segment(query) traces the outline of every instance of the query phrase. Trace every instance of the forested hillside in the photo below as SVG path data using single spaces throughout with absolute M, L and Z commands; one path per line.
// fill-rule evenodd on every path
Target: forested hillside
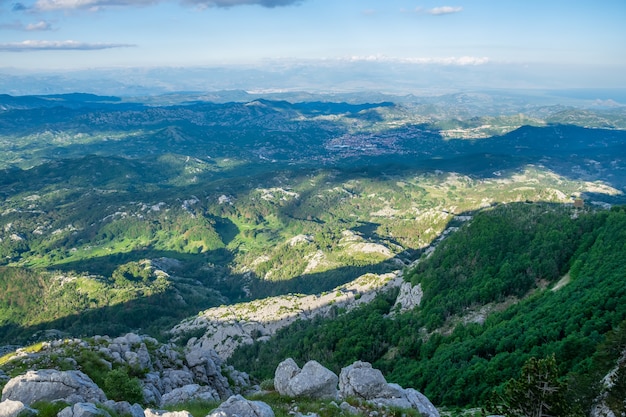
M 578 383 L 591 373 L 597 376 L 611 369 L 622 352 L 619 348 L 611 352 L 612 361 L 607 359 L 606 344 L 614 332 L 623 332 L 626 325 L 626 288 L 623 261 L 626 257 L 626 210 L 617 207 L 609 212 L 578 212 L 560 206 L 541 204 L 510 204 L 482 211 L 472 221 L 446 240 L 431 256 L 406 273 L 406 279 L 422 286 L 424 295 L 420 306 L 408 312 L 393 315 L 394 294 L 383 296 L 369 306 L 339 316 L 331 320 L 317 319 L 312 322 L 300 322 L 282 331 L 272 341 L 239 348 L 231 362 L 261 379 L 270 377 L 279 358 L 292 357 L 302 361 L 314 358 L 336 370 L 357 359 L 369 361 L 384 371 L 389 380 L 419 389 L 436 403 L 451 406 L 484 405 L 496 389 L 509 379 L 517 376 L 523 364 L 531 357 L 543 358 L 555 354 L 561 376 L 568 378 L 572 385 L 571 399 L 582 402 L 587 410 L 598 386 Z M 593 359 L 603 355 L 603 362 Z

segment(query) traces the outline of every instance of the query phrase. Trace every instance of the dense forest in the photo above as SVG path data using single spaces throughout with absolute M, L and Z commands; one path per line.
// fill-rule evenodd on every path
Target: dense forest
M 437 404 L 452 406 L 482 405 L 532 357 L 544 358 L 555 354 L 560 376 L 570 380 L 570 398 L 589 410 L 591 400 L 600 388 L 596 385 L 579 383 L 592 374 L 599 376 L 614 366 L 619 344 L 613 344 L 612 361 L 607 360 L 608 345 L 626 330 L 626 315 L 623 259 L 626 259 L 626 208 L 620 207 L 598 212 L 576 212 L 553 204 L 508 204 L 483 211 L 469 224 L 447 239 L 432 255 L 405 274 L 407 280 L 422 286 L 424 295 L 420 306 L 409 312 L 393 314 L 394 294 L 382 295 L 371 305 L 331 318 L 297 323 L 281 332 L 270 341 L 242 347 L 233 356 L 231 363 L 260 379 L 271 378 L 276 365 L 283 357 L 294 357 L 298 361 L 316 359 L 336 371 L 355 360 L 370 361 L 387 375 L 388 380 L 419 389 Z

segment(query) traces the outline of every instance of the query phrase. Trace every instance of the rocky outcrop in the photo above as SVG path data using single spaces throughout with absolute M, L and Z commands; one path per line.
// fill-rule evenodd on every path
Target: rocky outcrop
M 194 417 L 187 411 L 172 411 L 158 410 L 154 410 L 149 408 L 145 410 L 145 417 Z
M 107 411 L 97 408 L 94 404 L 90 403 L 77 403 L 72 406 L 69 406 L 62 410 L 57 414 L 57 417 L 111 417 Z
M 411 310 L 420 305 L 423 296 L 423 292 L 421 284 L 414 286 L 409 282 L 405 282 L 400 286 L 400 291 L 398 295 L 394 305 L 392 311 L 399 313 Z
M 191 400 L 224 400 L 232 395 L 246 390 L 250 385 L 248 375 L 226 365 L 214 350 L 198 345 L 189 346 L 181 351 L 180 347 L 170 344 L 162 344 L 153 338 L 130 333 L 121 337 L 96 336 L 88 341 L 77 339 L 67 339 L 44 342 L 39 351 L 18 350 L 5 366 L 16 366 L 36 369 L 42 362 L 50 364 L 50 356 L 63 358 L 63 365 L 78 368 L 78 363 L 74 358 L 86 351 L 90 351 L 96 354 L 101 365 L 110 369 L 124 367 L 132 369 L 135 373 L 145 375 L 140 379 L 144 402 L 158 406 Z M 34 374 L 28 374 L 6 385 L 6 398 L 21 400 L 24 393 L 19 397 L 15 397 L 17 391 L 22 392 L 23 381 L 30 381 Z M 70 402 L 101 402 L 106 400 L 100 390 L 101 396 L 94 400 L 79 395 Z M 52 392 L 44 395 L 45 399 L 51 396 L 57 399 L 64 398 L 68 394 Z M 42 373 L 55 373 L 59 371 L 48 370 Z M 83 382 L 74 382 L 76 386 Z
M 247 400 L 240 395 L 231 396 L 231 397 L 208 415 L 206 417 L 274 417 L 274 413 L 270 406 L 263 402 L 259 401 L 253 401 Z
M 11 379 L 4 388 L 2 394 L 2 400 L 8 400 L 20 401 L 26 405 L 30 405 L 38 401 L 44 401 L 63 400 L 71 404 L 82 402 L 103 402 L 107 400 L 104 393 L 87 375 L 80 371 L 60 371 L 48 369 L 48 370 L 29 371 L 25 374 Z
M 145 417 L 143 407 L 138 404 L 131 404 L 125 401 L 117 402 L 110 400 L 104 403 L 103 405 L 108 408 L 116 412 L 119 416 L 141 417 Z
M 219 401 L 220 397 L 216 390 L 209 386 L 201 386 L 197 384 L 191 384 L 178 388 L 177 388 L 165 394 L 161 398 L 161 406 L 165 406 L 175 404 L 192 401 Z
M 616 417 L 619 413 L 616 414 L 607 403 L 607 398 L 611 395 L 611 391 L 614 390 L 620 379 L 626 375 L 626 349 L 624 349 L 617 360 L 615 365 L 603 378 L 601 382 L 601 389 L 599 395 L 595 398 L 594 403 L 590 412 L 590 417 Z M 622 397 L 622 409 L 626 409 L 626 398 Z
M 370 302 L 380 293 L 399 286 L 404 282 L 400 271 L 384 274 L 366 274 L 349 283 L 342 285 L 327 293 L 315 295 L 304 295 L 292 294 L 273 297 L 230 306 L 215 307 L 203 312 L 196 317 L 182 322 L 170 331 L 174 340 L 182 337 L 186 334 L 204 330 L 205 334 L 198 338 L 188 339 L 187 347 L 194 349 L 214 349 L 223 360 L 229 358 L 237 347 L 243 344 L 250 344 L 257 340 L 267 340 L 279 330 L 298 320 L 309 320 L 319 316 L 323 317 L 330 316 L 338 307 L 350 310 Z
M 0 417 L 9 417 L 26 416 L 35 415 L 36 411 L 31 409 L 24 404 L 20 401 L 8 400 L 0 402 Z
M 424 417 L 439 417 L 438 411 L 424 395 L 413 389 L 405 389 L 398 385 L 387 383 L 381 371 L 373 368 L 370 363 L 358 361 L 342 370 L 339 377 L 339 393 L 342 398 L 353 397 L 361 398 L 371 403 L 381 407 L 386 406 L 405 408 L 413 408 L 419 411 Z
M 293 359 L 289 358 L 279 364 L 275 372 L 274 384 L 276 389 L 281 395 L 285 395 L 291 397 L 305 396 L 311 398 L 327 398 L 336 399 L 338 393 L 337 388 L 338 378 L 336 374 L 324 367 L 316 361 L 308 361 L 301 370 Z

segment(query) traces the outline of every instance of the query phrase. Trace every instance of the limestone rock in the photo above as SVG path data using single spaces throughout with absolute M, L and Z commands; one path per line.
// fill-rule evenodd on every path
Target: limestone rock
M 342 369 L 339 379 L 339 393 L 342 398 L 346 398 L 350 396 L 356 396 L 364 399 L 369 402 L 378 406 L 409 408 L 417 409 L 424 417 L 439 417 L 439 412 L 428 399 L 424 395 L 413 389 L 405 389 L 396 384 L 386 382 L 385 378 L 379 370 L 372 368 L 371 364 L 358 361 L 347 367 Z
M 421 284 L 414 286 L 409 282 L 405 282 L 400 286 L 400 291 L 397 297 L 394 305 L 392 311 L 397 309 L 399 313 L 400 312 L 411 310 L 420 305 L 423 296 L 423 292 Z
M 289 395 L 289 381 L 296 375 L 300 372 L 300 369 L 296 363 L 292 358 L 288 358 L 280 363 L 277 367 L 275 373 L 274 382 L 274 386 L 277 391 L 282 395 Z
M 60 411 L 57 415 L 57 417 L 111 417 L 109 413 L 104 410 L 97 408 L 94 404 L 90 403 L 77 403 L 72 406 L 69 406 Z
M 344 401 L 339 405 L 340 409 L 348 413 L 348 414 L 352 414 L 355 415 L 359 413 L 359 410 L 355 407 Z
M 263 402 L 259 401 L 253 401 L 247 400 L 240 395 L 234 395 L 229 398 L 216 409 L 206 416 L 209 417 L 274 417 L 274 413 L 270 406 Z
M 106 397 L 104 393 L 87 375 L 80 371 L 61 371 L 47 370 L 29 371 L 25 374 L 14 378 L 9 381 L 3 389 L 2 398 L 3 401 L 8 399 L 20 401 L 28 406 L 40 400 L 46 401 L 63 400 L 71 404 L 82 402 L 102 402 L 106 401 Z
M 155 410 L 147 408 L 144 412 L 145 417 L 194 417 L 187 411 L 175 411 Z
M 391 389 L 387 383 L 381 371 L 373 368 L 370 363 L 358 361 L 347 367 L 342 369 L 339 379 L 339 387 L 340 395 L 344 398 L 355 396 L 368 400 L 376 398 L 389 397 L 393 397 L 395 393 Z
M 136 403 L 132 405 L 126 401 L 116 402 L 112 400 L 104 402 L 104 406 L 109 408 L 116 412 L 118 415 L 122 416 L 141 417 L 145 417 L 144 411 L 142 406 Z
M 308 361 L 301 370 L 293 360 L 290 358 L 281 363 L 277 368 L 274 381 L 275 387 L 280 394 L 292 397 L 300 396 L 304 396 L 312 398 L 337 398 L 337 386 L 338 378 L 336 374 L 324 367 L 316 361 Z
M 0 403 L 0 417 L 16 417 L 21 414 L 22 415 L 28 415 L 29 410 L 32 415 L 36 415 L 36 411 L 31 409 L 23 404 L 21 401 L 6 400 Z
M 220 397 L 216 390 L 209 386 L 201 386 L 197 384 L 190 384 L 179 388 L 177 388 L 165 394 L 161 398 L 161 406 L 171 405 L 194 400 L 220 401 Z

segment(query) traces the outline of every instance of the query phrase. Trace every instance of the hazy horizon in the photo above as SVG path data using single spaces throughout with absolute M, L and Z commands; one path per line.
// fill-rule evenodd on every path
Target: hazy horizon
M 88 81 L 95 86 L 109 83 L 114 90 L 126 86 L 140 86 L 162 92 L 190 89 L 198 90 L 240 88 L 252 90 L 297 89 L 304 90 L 405 92 L 491 88 L 523 89 L 626 88 L 626 34 L 622 22 L 626 12 L 626 1 L 610 0 L 600 3 L 556 1 L 547 2 L 531 1 L 494 2 L 480 0 L 445 3 L 431 1 L 323 0 L 28 0 L 18 2 L 0 1 L 0 92 L 42 94 L 57 85 L 59 92 L 74 89 Z

